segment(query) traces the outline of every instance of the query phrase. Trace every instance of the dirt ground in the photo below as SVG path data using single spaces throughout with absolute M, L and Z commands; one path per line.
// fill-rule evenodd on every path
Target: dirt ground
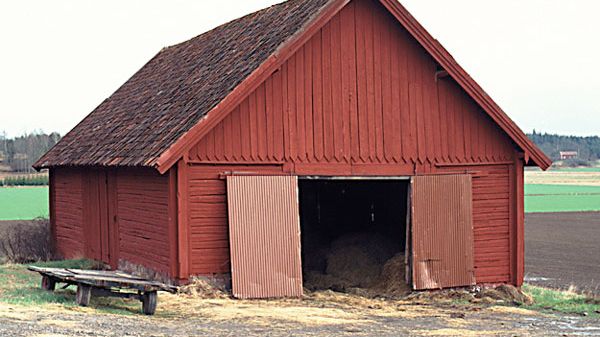
M 139 315 L 127 316 L 99 313 L 87 308 L 75 308 L 67 310 L 62 307 L 28 307 L 0 304 L 0 336 L 159 336 L 372 336 L 545 336 L 600 335 L 600 321 L 586 317 L 560 316 L 535 312 L 513 307 L 448 304 L 409 303 L 403 302 L 384 304 L 377 300 L 363 301 L 350 296 L 338 302 L 312 298 L 301 300 L 269 301 L 236 301 L 228 299 L 174 299 L 172 295 L 160 294 L 157 315 L 150 317 Z
M 577 290 L 600 294 L 600 212 L 562 212 L 560 213 L 532 213 L 526 214 L 525 237 L 526 261 L 526 282 L 533 284 L 566 289 L 574 285 Z

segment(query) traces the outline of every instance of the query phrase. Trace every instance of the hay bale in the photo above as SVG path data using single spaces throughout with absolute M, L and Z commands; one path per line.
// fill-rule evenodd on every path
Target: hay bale
M 412 291 L 405 281 L 405 258 L 404 254 L 399 253 L 387 261 L 384 265 L 379 279 L 379 283 L 377 289 L 384 295 L 395 297 L 401 297 L 406 295 Z
M 324 273 L 320 270 L 308 268 L 304 276 L 304 283 L 308 290 L 329 289 L 336 291 L 397 297 L 404 295 L 411 291 L 404 281 L 405 269 L 404 254 L 393 255 L 400 249 L 399 245 L 379 233 L 351 233 L 340 237 L 331 243 L 330 251 L 326 254 Z M 311 261 L 310 266 L 316 266 Z
M 307 289 L 311 291 L 319 290 L 324 289 L 328 289 L 339 292 L 343 292 L 346 290 L 345 281 L 343 281 L 338 278 L 328 274 L 324 274 L 316 271 L 310 271 L 304 274 L 304 284 Z
M 396 249 L 394 243 L 386 237 L 380 234 L 374 233 L 355 232 L 342 236 L 332 242 L 330 251 L 327 258 L 326 274 L 330 275 L 339 280 L 344 289 L 357 287 L 362 288 L 366 288 L 374 286 L 378 281 L 383 265 L 393 254 Z
M 388 237 L 378 233 L 360 232 L 345 234 L 331 243 L 331 252 L 337 252 L 352 247 L 359 248 L 372 259 L 374 259 L 377 263 L 382 265 L 396 253 L 400 249 L 400 245 L 392 241 Z

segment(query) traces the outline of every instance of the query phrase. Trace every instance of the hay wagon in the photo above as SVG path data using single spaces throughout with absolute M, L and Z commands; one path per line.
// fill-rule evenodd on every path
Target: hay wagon
M 117 271 L 83 270 L 79 269 L 47 268 L 29 266 L 28 269 L 42 275 L 42 280 L 41 285 L 42 289 L 49 291 L 54 291 L 58 283 L 64 283 L 63 289 L 70 285 L 77 285 L 76 298 L 76 302 L 81 306 L 88 306 L 92 296 L 105 297 L 135 298 L 142 302 L 142 310 L 145 315 L 154 315 L 157 304 L 157 291 L 164 291 L 174 293 L 177 291 L 177 287 L 158 282 L 137 277 L 133 275 Z

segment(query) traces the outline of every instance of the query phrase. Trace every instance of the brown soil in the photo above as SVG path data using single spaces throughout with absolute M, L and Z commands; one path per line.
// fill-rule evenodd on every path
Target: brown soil
M 574 286 L 579 291 L 600 294 L 600 212 L 563 212 L 559 213 L 534 213 L 526 214 L 525 237 L 525 246 L 526 282 L 539 285 L 564 289 Z

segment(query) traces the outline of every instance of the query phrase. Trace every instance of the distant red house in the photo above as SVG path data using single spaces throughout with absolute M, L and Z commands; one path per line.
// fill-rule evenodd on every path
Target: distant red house
M 523 166 L 538 166 L 545 170 L 552 163 L 417 21 L 396 0 L 292 0 L 237 19 L 188 41 L 162 50 L 109 98 L 102 103 L 35 164 L 36 169 L 50 168 L 51 222 L 59 250 L 65 257 L 84 256 L 107 262 L 115 268 L 141 268 L 183 283 L 193 275 L 231 275 L 236 297 L 296 296 L 302 292 L 303 257 L 312 239 L 329 242 L 351 228 L 376 232 L 398 243 L 397 249 L 406 253 L 410 271 L 407 281 L 414 289 L 441 288 L 486 283 L 522 284 L 524 271 Z M 334 222 L 343 218 L 345 225 Z M 359 195 L 350 201 L 349 194 Z
M 560 154 L 560 158 L 561 160 L 574 159 L 578 157 L 578 152 L 576 151 L 560 151 L 559 154 Z

